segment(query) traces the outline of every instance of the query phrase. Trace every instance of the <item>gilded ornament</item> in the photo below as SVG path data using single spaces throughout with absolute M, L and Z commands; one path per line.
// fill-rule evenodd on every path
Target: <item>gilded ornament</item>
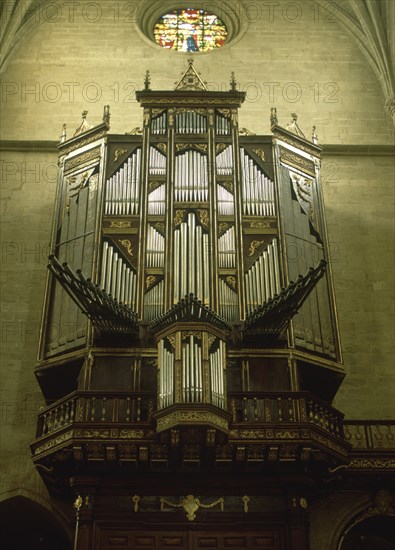
M 189 521 L 193 521 L 196 517 L 196 512 L 201 508 L 209 509 L 214 507 L 220 504 L 221 511 L 223 511 L 224 505 L 224 498 L 220 498 L 217 500 L 210 504 L 204 504 L 197 498 L 193 495 L 188 495 L 182 499 L 180 503 L 174 503 L 168 500 L 164 497 L 160 498 L 161 507 L 161 511 L 163 511 L 165 505 L 175 508 L 183 508 L 186 513 L 186 516 Z
M 266 161 L 265 157 L 265 153 L 262 149 L 258 148 L 257 149 L 253 149 L 253 152 L 259 157 L 262 162 L 264 162 Z
M 246 495 L 245 494 L 242 498 L 243 506 L 245 514 L 246 512 L 247 514 L 249 510 L 249 506 L 250 498 Z
M 230 224 L 223 222 L 219 224 L 219 236 L 221 236 L 229 229 L 230 225 Z
M 199 215 L 200 222 L 204 227 L 209 228 L 209 218 L 208 211 L 199 209 L 198 211 Z
M 176 226 L 180 225 L 183 221 L 185 214 L 185 210 L 176 210 L 174 221 L 174 225 Z
M 132 498 L 134 512 L 138 512 L 139 508 L 140 497 L 138 495 L 134 495 Z
M 127 149 L 116 149 L 114 155 L 113 163 L 116 163 L 119 159 L 120 158 L 126 153 L 127 153 Z
M 155 147 L 165 155 L 167 154 L 167 144 L 165 143 L 155 143 Z
M 200 331 L 182 331 L 182 340 L 184 340 L 190 337 L 191 336 L 193 336 L 199 339 L 203 338 L 202 337 L 202 335 Z
M 131 222 L 129 221 L 122 221 L 114 220 L 110 222 L 110 228 L 130 228 L 131 226 Z
M 143 134 L 143 129 L 140 127 L 136 127 L 131 130 L 131 131 L 126 134 L 129 135 L 139 135 Z
M 146 277 L 146 290 L 148 290 L 152 288 L 155 284 L 157 279 L 156 276 L 152 275 L 150 275 Z
M 236 293 L 237 289 L 236 278 L 233 276 L 229 276 L 226 278 L 226 282 L 230 288 L 232 288 Z
M 250 227 L 254 229 L 270 229 L 271 227 L 270 222 L 262 222 L 252 221 L 254 222 L 250 222 Z
M 216 146 L 216 153 L 217 155 L 222 152 L 226 149 L 228 145 L 223 143 L 217 143 Z
M 77 142 L 65 148 L 61 147 L 61 153 L 62 155 L 66 155 L 73 151 L 91 143 L 100 139 L 106 136 L 107 134 L 107 129 L 103 129 L 102 131 L 95 133 L 94 133 L 88 137 L 82 140 L 77 140 Z
M 119 241 L 121 245 L 125 248 L 129 256 L 133 257 L 133 252 L 132 245 L 131 241 L 127 239 L 124 239 Z
M 100 157 L 100 146 L 95 148 L 69 160 L 66 160 L 64 169 L 66 173 L 73 169 L 97 159 L 98 161 Z
M 253 256 L 256 251 L 260 246 L 264 244 L 265 241 L 264 240 L 260 241 L 256 240 L 253 240 L 250 244 L 249 248 L 249 252 L 248 256 Z
M 239 133 L 242 135 L 257 135 L 246 128 L 244 127 L 240 129 L 239 128 Z

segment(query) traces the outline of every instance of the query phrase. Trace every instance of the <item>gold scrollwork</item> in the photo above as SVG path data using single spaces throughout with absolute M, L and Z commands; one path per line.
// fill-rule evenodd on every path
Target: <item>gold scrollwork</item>
M 232 195 L 234 191 L 233 182 L 228 180 L 228 181 L 221 182 L 221 185 L 227 189 Z
M 131 226 L 131 222 L 129 221 L 120 221 L 116 220 L 118 221 L 111 221 L 110 224 L 110 228 L 130 228 Z
M 167 144 L 165 143 L 155 143 L 155 147 L 165 155 L 167 154 Z
M 127 153 L 127 149 L 116 149 L 114 155 L 113 163 L 116 163 L 119 159 L 121 157 L 126 153 Z
M 254 229 L 270 229 L 271 225 L 270 226 L 270 222 L 262 222 L 252 221 L 254 222 L 250 222 L 250 227 Z
M 132 498 L 134 512 L 136 512 L 137 513 L 139 509 L 139 503 L 141 499 L 140 498 L 138 495 L 134 495 Z
M 176 226 L 180 225 L 183 221 L 185 214 L 185 210 L 176 210 L 175 216 L 174 219 L 174 225 Z
M 176 347 L 176 337 L 173 335 L 168 335 L 167 338 L 168 341 L 174 350 Z
M 229 229 L 230 225 L 230 224 L 223 222 L 219 224 L 219 236 L 221 236 Z
M 245 514 L 246 513 L 248 513 L 249 509 L 249 505 L 250 499 L 247 495 L 244 495 L 241 500 L 242 500 L 244 509 Z
M 246 128 L 244 127 L 242 128 L 240 128 L 239 131 L 240 135 L 257 135 Z
M 226 278 L 226 282 L 230 288 L 231 287 L 235 292 L 237 291 L 237 287 L 236 278 L 233 276 L 227 276 Z
M 249 252 L 248 256 L 253 256 L 256 251 L 260 246 L 264 244 L 265 241 L 264 240 L 260 241 L 256 240 L 253 240 L 250 244 L 249 248 Z
M 202 335 L 200 331 L 182 331 L 182 340 L 184 340 L 190 337 L 191 336 L 193 336 L 200 339 L 202 338 Z
M 189 521 L 193 521 L 196 517 L 196 512 L 201 508 L 209 509 L 219 505 L 222 512 L 224 508 L 224 498 L 220 498 L 210 504 L 203 504 L 198 498 L 193 495 L 188 495 L 182 499 L 180 503 L 174 503 L 168 500 L 164 497 L 160 498 L 161 507 L 161 511 L 163 511 L 165 505 L 175 508 L 183 508 L 186 513 L 186 516 Z
M 256 148 L 258 149 L 253 149 L 253 152 L 263 161 L 261 162 L 265 162 L 265 152 L 260 148 Z
M 146 290 L 150 290 L 155 284 L 157 280 L 156 276 L 152 275 L 150 275 L 146 277 Z
M 208 211 L 199 209 L 198 211 L 200 220 L 200 222 L 204 227 L 209 228 L 209 218 Z
M 162 222 L 157 222 L 154 226 L 156 230 L 164 236 L 165 232 L 165 224 Z
M 65 172 L 68 172 L 73 169 L 89 162 L 95 159 L 100 159 L 100 147 L 97 147 L 92 150 L 78 156 L 65 162 Z
M 127 239 L 124 239 L 119 241 L 121 245 L 125 248 L 128 254 L 132 257 L 133 257 L 133 250 L 131 241 Z
M 127 132 L 127 135 L 139 135 L 143 134 L 143 129 L 140 127 L 135 127 L 129 132 Z

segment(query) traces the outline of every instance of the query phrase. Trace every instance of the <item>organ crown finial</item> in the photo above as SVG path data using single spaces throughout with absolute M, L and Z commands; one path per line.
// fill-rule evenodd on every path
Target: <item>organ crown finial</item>
M 87 121 L 87 119 L 88 111 L 84 110 L 82 113 L 82 121 L 78 128 L 76 130 L 74 134 L 74 137 L 86 131 L 91 129 L 93 127 Z
M 297 116 L 296 112 L 291 114 L 292 118 L 292 121 L 286 126 L 286 130 L 290 131 L 295 134 L 300 136 L 306 139 L 306 137 L 300 128 L 297 123 Z
M 151 81 L 150 76 L 150 72 L 147 70 L 146 72 L 144 84 L 145 90 L 150 90 L 150 85 Z
M 235 74 L 232 70 L 230 83 L 231 85 L 231 91 L 236 90 L 236 87 L 237 83 L 235 78 Z
M 271 114 L 270 119 L 271 125 L 272 127 L 278 124 L 277 111 L 276 107 L 272 107 L 271 110 Z

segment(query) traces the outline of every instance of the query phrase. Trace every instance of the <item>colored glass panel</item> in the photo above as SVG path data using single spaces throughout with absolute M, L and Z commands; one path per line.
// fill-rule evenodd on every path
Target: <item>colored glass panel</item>
M 209 13 L 203 10 L 191 9 L 177 10 L 163 16 L 159 19 L 154 28 L 154 34 L 156 42 L 163 47 L 174 50 L 187 52 L 208 51 L 221 46 L 224 44 L 228 34 L 225 25 L 215 14 Z

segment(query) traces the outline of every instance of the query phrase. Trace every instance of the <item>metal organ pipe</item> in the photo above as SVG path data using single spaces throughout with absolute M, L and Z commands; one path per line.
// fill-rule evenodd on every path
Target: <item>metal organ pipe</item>
M 159 134 L 164 134 L 166 133 L 167 123 L 167 114 L 165 111 L 163 114 L 157 117 L 151 119 L 151 130 L 152 134 L 156 135 Z
M 233 194 L 226 190 L 222 185 L 218 184 L 217 188 L 218 200 L 218 215 L 234 215 L 234 198 Z
M 166 175 L 166 156 L 154 147 L 150 146 L 149 167 L 149 171 L 151 175 Z
M 208 182 L 207 157 L 194 150 L 189 150 L 184 153 L 176 156 L 175 169 L 175 202 L 206 202 L 208 199 Z
M 158 346 L 158 356 L 159 378 L 159 408 L 167 407 L 173 404 L 174 400 L 174 354 L 166 349 L 165 345 L 163 340 L 160 340 Z
M 148 225 L 146 239 L 147 237 L 146 259 L 147 263 L 147 267 L 164 267 L 164 262 L 165 240 L 163 236 L 154 228 L 150 225 Z
M 219 340 L 219 345 L 215 352 L 210 353 L 209 359 L 210 361 L 211 389 L 211 398 L 213 404 L 221 408 L 225 408 L 225 396 L 224 373 L 225 363 L 226 359 L 225 344 L 222 340 Z
M 232 145 L 229 145 L 220 153 L 216 156 L 217 172 L 218 175 L 233 175 L 233 150 Z
M 176 115 L 176 132 L 183 134 L 192 134 L 207 133 L 207 117 L 195 111 L 186 111 L 184 112 L 178 112 Z
M 174 256 L 173 260 L 174 276 L 174 303 L 176 303 L 186 295 L 192 293 L 206 304 L 208 304 L 209 288 L 209 271 L 208 238 L 208 234 L 204 233 L 202 227 L 197 224 L 196 215 L 190 211 L 187 217 L 187 221 L 181 223 L 179 227 L 174 232 Z
M 106 183 L 105 202 L 105 215 L 134 215 L 138 214 L 139 204 L 140 179 L 141 163 L 141 149 L 137 149 L 118 170 L 115 174 L 108 179 Z
M 275 216 L 274 184 L 261 170 L 243 148 L 241 148 L 241 159 L 243 182 L 243 214 L 257 216 Z
M 219 279 L 219 303 L 220 315 L 225 319 L 230 322 L 236 321 L 239 317 L 238 300 L 238 296 L 236 292 L 232 289 L 221 279 Z
M 183 402 L 202 402 L 203 387 L 202 382 L 203 378 L 202 373 L 202 351 L 200 342 L 194 335 L 190 335 L 182 346 L 182 396 Z
M 148 198 L 148 214 L 155 215 L 165 215 L 165 184 L 161 185 L 153 191 L 149 193 Z
M 133 309 L 135 308 L 137 276 L 133 270 L 114 249 L 107 241 L 103 241 L 100 287 L 109 295 L 110 295 L 119 302 L 128 305 Z
M 281 288 L 279 268 L 278 251 L 278 245 L 276 237 L 260 255 L 245 275 L 245 287 L 246 295 L 247 313 L 250 313 L 259 306 L 262 305 L 279 293 Z
M 229 135 L 230 133 L 230 121 L 226 118 L 218 114 L 216 116 L 216 131 L 217 135 Z
M 235 266 L 236 251 L 235 246 L 235 235 L 234 226 L 233 226 L 225 232 L 218 240 L 218 266 L 221 268 L 234 268 Z
M 162 280 L 152 288 L 145 294 L 144 303 L 144 318 L 146 321 L 150 321 L 161 315 L 163 312 L 163 301 L 164 281 Z

